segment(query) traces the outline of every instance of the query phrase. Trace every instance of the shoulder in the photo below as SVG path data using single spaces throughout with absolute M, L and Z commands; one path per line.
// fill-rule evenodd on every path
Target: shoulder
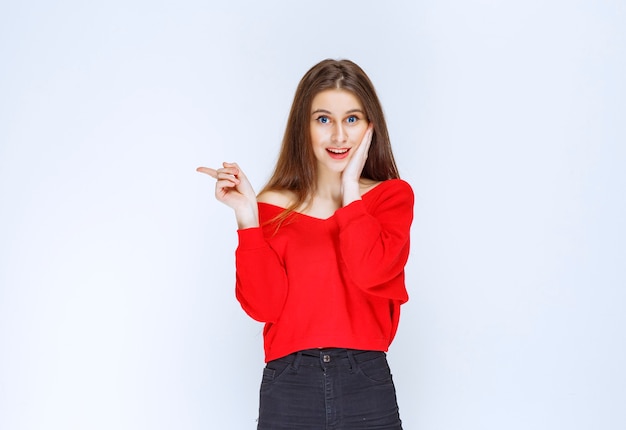
M 406 181 L 399 179 L 389 179 L 381 182 L 367 193 L 363 197 L 364 202 L 368 208 L 372 213 L 392 213 L 394 217 L 401 213 L 412 214 L 414 203 L 414 194 L 412 188 Z
M 395 189 L 399 192 L 408 194 L 413 195 L 413 190 L 410 184 L 404 180 L 400 179 L 392 179 L 390 180 L 384 181 L 389 184 L 389 186 Z
M 289 207 L 295 200 L 295 195 L 293 192 L 286 190 L 266 190 L 257 195 L 257 201 L 261 203 L 265 203 L 280 207 L 285 208 Z
M 386 197 L 392 197 L 396 196 L 403 197 L 408 197 L 413 198 L 413 192 L 412 188 L 409 183 L 401 179 L 391 179 L 379 182 L 372 185 L 366 192 L 371 192 L 371 194 L 378 194 L 383 195 Z

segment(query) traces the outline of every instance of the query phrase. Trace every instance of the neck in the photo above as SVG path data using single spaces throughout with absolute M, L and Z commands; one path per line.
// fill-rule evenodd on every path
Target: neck
M 316 192 L 315 193 L 315 197 L 326 200 L 332 200 L 341 201 L 342 196 L 341 173 L 329 172 L 324 173 L 320 172 L 318 175 Z

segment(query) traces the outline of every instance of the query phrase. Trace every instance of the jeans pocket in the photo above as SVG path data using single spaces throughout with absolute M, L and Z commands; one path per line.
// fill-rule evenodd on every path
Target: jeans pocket
M 381 355 L 369 360 L 360 362 L 357 364 L 358 368 L 358 373 L 360 374 L 372 382 L 380 384 L 384 383 L 388 383 L 392 381 L 392 375 L 385 355 L 381 353 Z
M 292 360 L 285 358 L 271 361 L 267 364 L 263 370 L 262 384 L 271 384 L 275 382 L 287 371 L 292 368 Z

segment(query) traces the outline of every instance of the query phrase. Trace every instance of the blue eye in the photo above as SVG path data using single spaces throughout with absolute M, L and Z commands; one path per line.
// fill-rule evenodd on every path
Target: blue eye
M 317 118 L 318 121 L 323 124 L 327 124 L 329 122 L 329 118 L 325 116 L 319 116 L 321 117 Z
M 355 116 L 351 116 L 347 118 L 347 122 L 350 123 L 354 123 L 358 121 L 358 118 Z

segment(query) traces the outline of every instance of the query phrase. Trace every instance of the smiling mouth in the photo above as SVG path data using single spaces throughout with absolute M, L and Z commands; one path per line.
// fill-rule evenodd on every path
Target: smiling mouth
M 348 154 L 350 148 L 326 148 L 327 151 L 331 157 L 332 158 L 336 159 L 340 159 L 345 158 Z

